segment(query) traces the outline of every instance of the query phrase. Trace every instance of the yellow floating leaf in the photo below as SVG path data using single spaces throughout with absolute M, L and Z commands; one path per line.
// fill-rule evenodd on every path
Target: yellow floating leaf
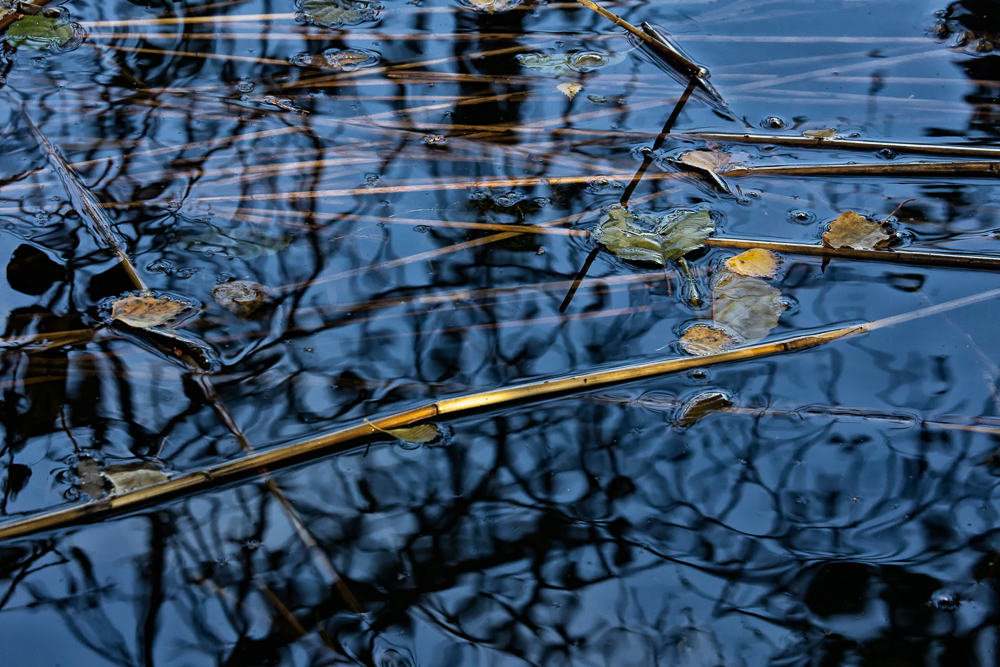
M 685 428 L 692 425 L 701 419 L 713 413 L 731 408 L 733 404 L 732 398 L 728 394 L 718 391 L 707 391 L 693 397 L 682 406 L 677 417 L 673 423 L 674 428 Z
M 439 432 L 438 427 L 434 424 L 421 424 L 416 426 L 391 429 L 384 429 L 377 426 L 365 418 L 364 422 L 377 431 L 385 433 L 409 443 L 427 443 L 432 441 L 437 437 Z
M 564 94 L 571 100 L 583 89 L 583 86 L 577 83 L 562 83 L 557 86 L 557 89 Z
M 722 328 L 705 324 L 698 324 L 688 329 L 680 338 L 681 347 L 689 354 L 696 356 L 703 356 L 724 351 L 738 345 L 740 341 Z
M 753 248 L 726 260 L 725 265 L 728 270 L 741 275 L 765 278 L 773 277 L 776 273 L 780 260 L 778 256 L 770 250 L 758 248 Z
M 881 249 L 887 247 L 896 235 L 887 231 L 883 224 L 869 220 L 851 210 L 839 215 L 822 238 L 824 245 L 833 248 L 849 248 L 863 250 Z
M 158 297 L 151 293 L 130 295 L 117 299 L 112 305 L 111 314 L 113 318 L 133 327 L 140 328 L 158 327 L 178 318 L 182 314 L 192 309 L 192 305 L 186 302 L 164 297 Z

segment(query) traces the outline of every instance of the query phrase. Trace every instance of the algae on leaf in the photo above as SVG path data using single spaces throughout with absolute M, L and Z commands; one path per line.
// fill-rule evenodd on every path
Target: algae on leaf
M 7 43 L 13 47 L 26 48 L 40 51 L 65 46 L 75 35 L 73 24 L 61 17 L 50 17 L 42 14 L 24 16 L 16 21 L 6 30 L 5 37 Z
M 516 56 L 519 63 L 526 68 L 547 74 L 562 75 L 573 72 L 586 73 L 623 62 L 627 54 L 623 52 L 611 52 L 583 51 L 566 54 L 551 54 L 537 53 L 521 54 Z
M 608 211 L 608 218 L 593 233 L 594 239 L 625 260 L 665 265 L 668 260 L 675 260 L 700 247 L 715 229 L 710 213 L 703 209 L 695 211 L 685 210 L 675 211 L 657 221 L 638 215 L 624 208 L 613 208 Z M 635 222 L 658 223 L 651 231 Z
M 338 28 L 376 19 L 382 7 L 379 3 L 360 0 L 304 0 L 299 5 L 303 18 L 309 22 L 319 26 L 331 28 Z

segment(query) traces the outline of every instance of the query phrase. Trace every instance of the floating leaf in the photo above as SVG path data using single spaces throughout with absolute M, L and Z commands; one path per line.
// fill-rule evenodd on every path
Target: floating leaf
M 304 53 L 295 54 L 289 58 L 291 63 L 298 66 L 313 66 L 348 71 L 352 71 L 373 66 L 379 63 L 381 57 L 379 53 L 362 49 L 344 49 L 330 48 L 318 54 Z
M 822 238 L 824 245 L 833 248 L 849 248 L 863 250 L 881 249 L 887 247 L 896 235 L 887 229 L 884 224 L 869 220 L 851 210 L 839 215 Z
M 781 259 L 770 250 L 757 248 L 753 248 L 726 260 L 725 265 L 728 270 L 741 275 L 764 278 L 774 277 Z
M 689 328 L 681 337 L 679 342 L 684 351 L 694 356 L 703 356 L 724 351 L 736 346 L 740 343 L 739 339 L 721 327 L 705 324 L 698 324 Z
M 702 209 L 697 211 L 683 210 L 674 211 L 661 219 L 653 231 L 634 223 L 638 221 L 649 223 L 650 219 L 638 216 L 625 208 L 613 208 L 608 211 L 608 218 L 593 233 L 594 239 L 625 260 L 664 265 L 666 261 L 679 258 L 700 247 L 715 229 L 709 211 Z
M 563 75 L 572 72 L 580 72 L 585 73 L 617 64 L 625 60 L 627 53 L 588 51 L 581 51 L 567 54 L 550 54 L 538 53 L 520 54 L 515 57 L 523 67 L 548 74 Z
M 164 471 L 160 466 L 152 462 L 138 462 L 134 463 L 107 466 L 100 472 L 110 481 L 112 489 L 112 495 L 118 495 L 154 484 L 170 480 L 170 475 Z
M 74 25 L 63 18 L 58 17 L 54 18 L 41 14 L 25 16 L 12 24 L 5 33 L 7 43 L 13 47 L 26 48 L 40 51 L 64 46 L 74 38 Z
M 352 25 L 365 21 L 375 20 L 382 8 L 381 4 L 360 0 L 303 0 L 299 6 L 305 20 L 319 26 L 331 28 L 338 28 L 348 25 Z
M 713 289 L 713 314 L 715 323 L 731 330 L 746 342 L 754 342 L 766 337 L 776 325 L 787 305 L 781 300 L 781 291 L 758 278 L 742 276 L 728 272 L 722 272 L 715 279 Z
M 175 323 L 183 317 L 193 314 L 197 310 L 191 302 L 169 296 L 158 296 L 150 291 L 141 293 L 131 293 L 113 301 L 111 305 L 111 317 L 130 326 L 137 328 L 158 327 L 171 322 Z
M 520 5 L 522 0 L 463 0 L 463 4 L 476 11 L 490 13 L 504 13 Z
M 245 318 L 252 315 L 271 300 L 273 295 L 269 288 L 256 282 L 242 280 L 244 281 L 232 281 L 215 286 L 212 290 L 212 295 L 219 304 L 241 317 Z
M 694 424 L 701 419 L 713 413 L 730 408 L 733 404 L 731 397 L 726 393 L 718 391 L 707 391 L 694 396 L 681 407 L 677 418 L 673 423 L 673 427 L 684 428 Z
M 723 172 L 730 164 L 732 160 L 732 156 L 726 152 L 716 151 L 695 150 L 687 152 L 679 156 L 678 161 L 682 164 L 695 169 L 716 172 Z
M 837 135 L 837 130 L 832 128 L 823 128 L 825 129 L 809 130 L 805 130 L 802 134 L 807 137 L 821 139 L 832 138 Z
M 169 480 L 170 476 L 158 463 L 143 461 L 102 466 L 97 460 L 84 456 L 76 464 L 77 483 L 81 490 L 93 500 L 98 500 L 105 496 L 109 489 L 112 496 L 119 495 L 154 484 Z
M 439 432 L 438 427 L 434 424 L 420 424 L 416 426 L 391 429 L 382 429 L 365 418 L 364 422 L 377 431 L 385 433 L 411 444 L 418 444 L 431 442 L 437 437 Z
M 186 223 L 191 223 L 178 228 L 170 240 L 175 240 L 187 250 L 199 252 L 212 256 L 223 255 L 229 258 L 249 260 L 278 253 L 287 247 L 294 238 L 290 235 L 280 232 L 267 230 L 251 225 L 229 229 L 199 220 L 193 220 L 178 216 Z
M 583 89 L 583 86 L 577 83 L 564 83 L 557 86 L 557 89 L 564 94 L 571 100 Z

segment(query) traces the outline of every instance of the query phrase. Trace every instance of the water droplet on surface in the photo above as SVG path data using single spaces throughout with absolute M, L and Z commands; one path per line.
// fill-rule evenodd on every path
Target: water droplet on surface
M 810 224 L 816 220 L 815 214 L 809 211 L 797 210 L 790 210 L 788 213 L 788 217 L 789 221 L 798 224 Z
M 883 148 L 876 152 L 877 157 L 888 160 L 894 159 L 899 155 L 894 151 L 887 148 Z
M 771 130 L 783 129 L 787 126 L 785 121 L 779 117 L 771 116 L 773 117 L 768 117 L 761 121 L 760 126 L 765 129 L 773 129 Z
M 253 91 L 254 87 L 254 83 L 246 79 L 240 79 L 236 85 L 236 90 L 242 93 L 248 93 Z

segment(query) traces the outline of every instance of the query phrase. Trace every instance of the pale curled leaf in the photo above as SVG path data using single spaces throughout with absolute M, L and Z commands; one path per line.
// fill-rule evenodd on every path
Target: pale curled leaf
M 521 0 L 463 0 L 464 4 L 476 11 L 490 13 L 504 13 L 520 5 Z
M 896 235 L 886 229 L 884 224 L 872 221 L 852 211 L 848 211 L 839 215 L 822 238 L 824 245 L 833 248 L 849 248 L 861 250 L 881 249 L 887 247 Z
M 805 137 L 820 139 L 832 138 L 837 135 L 837 130 L 832 128 L 823 128 L 825 129 L 807 130 L 802 133 Z
M 104 466 L 92 458 L 85 456 L 76 463 L 77 486 L 93 500 L 98 500 L 106 495 L 117 496 L 151 485 L 169 480 L 171 475 L 158 463 L 151 461 L 142 461 Z
M 636 222 L 643 223 L 648 226 L 655 221 L 645 216 L 639 216 L 624 208 L 613 208 L 608 211 L 608 217 L 593 233 L 594 239 L 625 260 L 664 265 L 666 261 L 677 259 L 694 250 L 701 247 L 715 229 L 710 213 L 704 209 L 695 211 L 685 210 L 675 211 L 660 219 L 652 231 Z
M 769 249 L 753 248 L 726 260 L 725 265 L 728 270 L 741 275 L 764 278 L 775 277 L 780 261 L 779 257 Z
M 566 54 L 550 54 L 538 53 L 520 54 L 515 57 L 523 67 L 546 74 L 561 75 L 573 72 L 585 73 L 620 63 L 626 58 L 626 53 L 591 51 L 582 51 Z
M 676 428 L 684 428 L 694 424 L 701 419 L 713 413 L 730 408 L 733 404 L 732 398 L 728 394 L 718 391 L 707 391 L 694 396 L 681 407 L 677 417 L 672 425 Z
M 679 342 L 684 351 L 694 356 L 704 356 L 725 351 L 738 345 L 740 341 L 737 337 L 719 327 L 707 324 L 696 324 L 685 331 Z
M 114 301 L 111 305 L 111 317 L 130 326 L 137 328 L 144 328 L 157 327 L 180 320 L 184 316 L 191 315 L 195 309 L 192 303 L 169 296 L 158 296 L 151 292 L 128 294 Z
M 742 276 L 728 272 L 722 272 L 716 276 L 713 287 L 713 317 L 716 324 L 726 327 L 734 332 L 746 342 L 755 342 L 767 336 L 776 325 L 786 306 L 778 289 L 758 278 Z
M 390 429 L 384 429 L 379 427 L 367 419 L 363 421 L 377 431 L 385 433 L 408 443 L 417 444 L 428 443 L 436 439 L 439 433 L 438 427 L 434 424 L 421 424 L 411 427 L 405 427 Z
M 583 89 L 582 85 L 575 83 L 564 83 L 557 86 L 557 90 L 561 92 L 571 100 Z

